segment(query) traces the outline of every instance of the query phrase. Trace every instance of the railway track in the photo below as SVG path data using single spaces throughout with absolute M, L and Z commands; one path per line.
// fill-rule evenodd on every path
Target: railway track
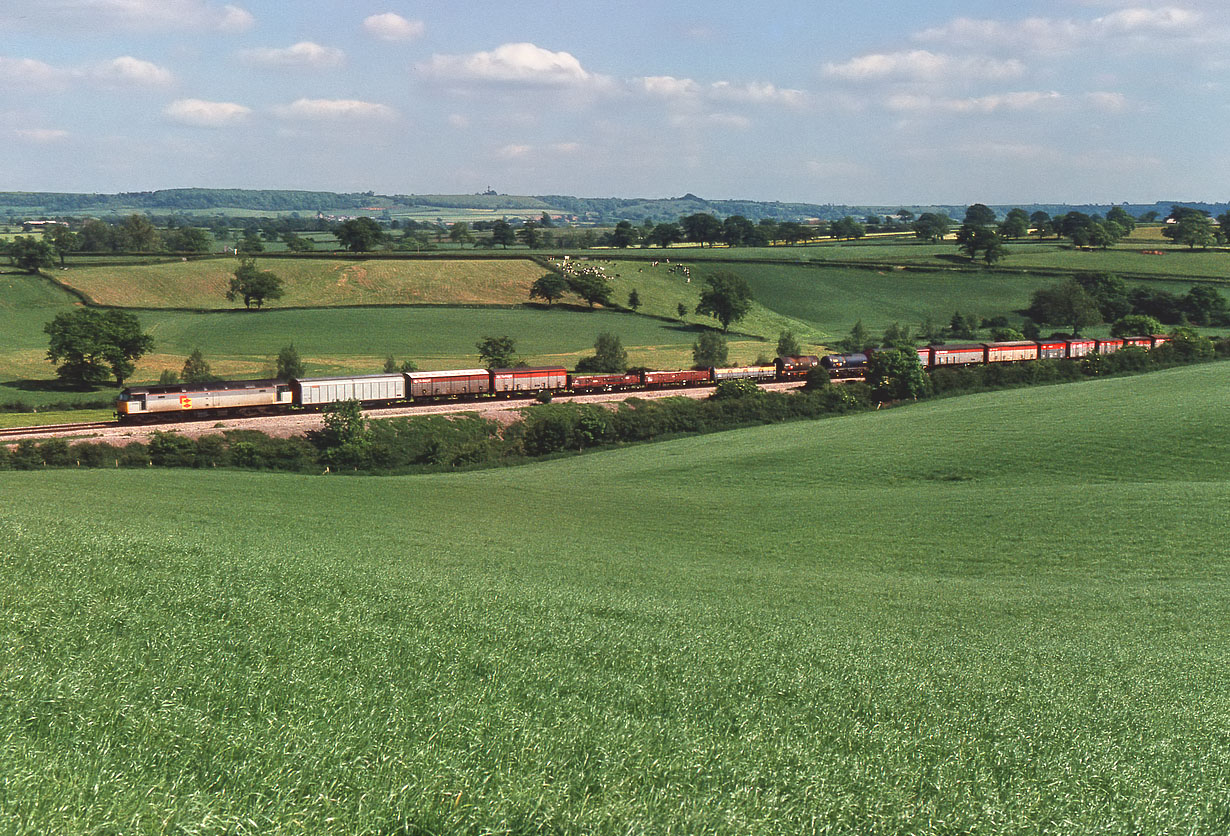
M 36 426 L 0 428 L 0 439 L 19 438 L 26 436 L 40 436 L 101 430 L 119 426 L 117 421 L 107 422 L 82 422 L 62 424 L 52 424 Z

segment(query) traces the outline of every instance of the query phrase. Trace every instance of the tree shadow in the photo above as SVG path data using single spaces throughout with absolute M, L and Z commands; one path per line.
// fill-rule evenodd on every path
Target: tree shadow
M 5 390 L 14 390 L 20 392 L 29 392 L 73 394 L 119 391 L 113 387 L 84 386 L 73 384 L 57 379 L 19 379 L 7 381 L 0 381 L 0 396 L 2 396 Z

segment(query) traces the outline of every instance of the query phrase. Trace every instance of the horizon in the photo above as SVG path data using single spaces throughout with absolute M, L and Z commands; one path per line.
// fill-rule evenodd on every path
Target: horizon
M 595 2 L 549 2 L 532 10 L 493 6 L 479 14 L 387 0 L 342 4 L 309 0 L 289 6 L 263 0 L 48 0 L 34 13 L 21 7 L 0 11 L 0 68 L 11 82 L 0 93 L 1 182 L 7 190 L 107 194 L 197 187 L 169 185 L 186 181 L 242 185 L 200 187 L 403 194 L 474 194 L 493 184 L 503 195 L 636 195 L 661 200 L 690 192 L 721 200 L 850 205 L 1152 205 L 1146 195 L 1182 195 L 1185 203 L 1219 203 L 1230 187 L 1218 139 L 1229 128 L 1230 16 L 1217 0 L 1033 0 L 1021 11 L 985 8 L 978 0 L 948 0 L 903 10 L 895 0 L 870 0 L 856 8 L 801 7 L 779 0 L 755 6 L 717 0 L 702 9 L 672 9 L 636 0 L 615 15 Z M 767 199 L 714 195 L 773 194 Z

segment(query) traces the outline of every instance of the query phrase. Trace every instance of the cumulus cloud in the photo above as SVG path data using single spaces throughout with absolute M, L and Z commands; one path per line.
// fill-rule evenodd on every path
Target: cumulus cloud
M 519 159 L 528 156 L 533 150 L 532 145 L 522 144 L 508 144 L 496 150 L 495 156 L 500 159 Z
M 378 39 L 388 41 L 405 41 L 420 37 L 425 32 L 425 26 L 423 22 L 418 20 L 409 20 L 395 13 L 390 12 L 381 14 L 372 15 L 364 19 L 362 26 L 364 31 L 369 35 Z
M 1084 98 L 1089 105 L 1097 109 L 1109 112 L 1119 112 L 1128 108 L 1128 99 L 1122 92 L 1094 91 L 1085 94 Z
M 170 71 L 151 62 L 129 56 L 123 56 L 96 64 L 74 67 L 57 67 L 37 60 L 0 57 L 0 76 L 10 83 L 42 90 L 55 90 L 81 83 L 111 87 L 128 87 L 135 86 L 164 87 L 174 83 L 174 78 Z
M 16 129 L 11 132 L 18 140 L 34 144 L 50 144 L 62 141 L 68 138 L 69 132 L 59 129 L 46 129 L 32 128 L 30 129 Z
M 306 40 L 284 48 L 274 48 L 270 47 L 247 50 L 240 54 L 247 63 L 266 67 L 290 69 L 324 69 L 338 67 L 344 63 L 345 57 L 341 49 L 323 46 Z
M 167 86 L 173 83 L 174 77 L 169 71 L 151 62 L 128 56 L 122 56 L 94 66 L 89 70 L 89 74 L 98 81 L 114 86 L 149 86 L 154 87 Z
M 583 68 L 577 58 L 567 52 L 553 52 L 530 43 L 508 43 L 489 51 L 483 51 L 467 54 L 435 54 L 428 62 L 418 65 L 418 69 L 427 75 L 445 80 L 492 83 L 514 83 L 551 86 L 579 85 L 595 80 L 594 76 Z
M 710 93 L 716 99 L 757 104 L 780 104 L 795 107 L 805 104 L 806 94 L 802 90 L 777 87 L 771 83 L 755 82 L 740 84 L 724 81 L 720 81 L 711 85 Z
M 827 77 L 856 82 L 890 80 L 930 81 L 973 77 L 992 80 L 1018 77 L 1024 73 L 1025 67 L 1018 59 L 1001 60 L 978 56 L 957 57 L 923 50 L 862 55 L 841 63 L 827 63 L 822 70 Z
M 699 83 L 691 79 L 682 79 L 669 76 L 650 76 L 639 79 L 639 85 L 642 91 L 650 95 L 666 98 L 679 98 L 699 95 L 702 89 Z
M 177 100 L 168 105 L 163 112 L 165 116 L 173 121 L 190 126 L 215 128 L 228 126 L 243 121 L 251 112 L 250 108 L 236 103 L 228 102 L 215 102 L 189 98 Z
M 890 110 L 921 113 L 945 113 L 961 115 L 989 114 L 1002 111 L 1024 111 L 1040 109 L 1058 104 L 1064 97 L 1056 91 L 1017 91 L 966 98 L 950 98 L 913 94 L 892 95 L 886 101 L 886 105 Z
M 395 118 L 396 112 L 386 105 L 358 100 L 320 99 L 301 98 L 291 103 L 275 107 L 273 111 L 276 116 L 285 119 L 315 121 L 346 120 L 389 120 Z
M 66 84 L 71 77 L 71 72 L 37 60 L 25 58 L 10 58 L 0 56 L 0 77 L 4 78 L 9 85 L 18 86 L 31 86 L 42 89 L 54 88 Z
M 0 23 L 12 28 L 87 31 L 95 32 L 118 31 L 133 31 L 140 32 L 163 31 L 207 30 L 231 33 L 246 31 L 256 23 L 253 16 L 243 8 L 233 5 L 223 5 L 207 0 L 39 0 L 37 4 L 7 3 L 0 11 Z

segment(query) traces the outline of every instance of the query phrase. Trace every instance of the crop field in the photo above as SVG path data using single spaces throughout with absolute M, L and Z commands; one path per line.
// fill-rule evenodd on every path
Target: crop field
M 377 304 L 517 304 L 527 301 L 530 284 L 546 271 L 528 259 L 491 260 L 353 261 L 320 259 L 262 261 L 257 259 L 258 268 L 272 271 L 284 281 L 285 296 L 273 304 L 279 307 L 319 307 Z M 140 308 L 233 309 L 243 303 L 227 301 L 225 295 L 237 263 L 233 258 L 149 265 L 77 267 L 54 273 L 57 280 L 80 291 L 98 304 Z
M 1 472 L 0 670 L 6 685 L 0 708 L 0 829 L 6 832 L 505 833 L 1223 834 L 1230 819 L 1230 700 L 1223 679 L 1230 657 L 1226 404 L 1230 363 L 1129 378 L 949 399 L 899 410 L 686 439 L 503 470 L 396 478 L 301 477 L 225 471 Z

